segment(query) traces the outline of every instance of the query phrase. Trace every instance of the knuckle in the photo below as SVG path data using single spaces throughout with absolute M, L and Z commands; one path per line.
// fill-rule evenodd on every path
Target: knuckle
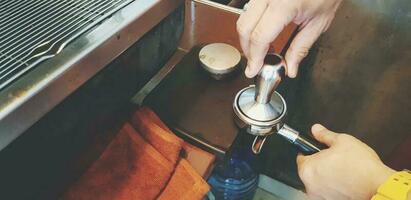
M 294 53 L 297 57 L 303 58 L 307 56 L 309 52 L 310 48 L 306 47 L 301 47 L 297 48 L 293 47 L 289 47 L 291 48 L 289 50 Z
M 249 30 L 241 19 L 239 19 L 236 23 L 236 28 L 238 33 L 243 36 L 247 35 L 252 31 L 250 30 Z
M 268 38 L 267 39 L 265 35 L 264 34 L 264 30 L 263 32 L 260 28 L 256 28 L 251 35 L 250 42 L 251 40 L 251 43 L 259 45 L 266 44 L 270 42 Z
M 350 135 L 342 133 L 343 134 L 338 134 L 337 139 L 338 142 L 345 143 L 352 141 L 354 137 Z
M 342 140 L 349 140 L 353 138 L 353 136 L 343 133 L 342 134 L 338 134 L 338 138 Z

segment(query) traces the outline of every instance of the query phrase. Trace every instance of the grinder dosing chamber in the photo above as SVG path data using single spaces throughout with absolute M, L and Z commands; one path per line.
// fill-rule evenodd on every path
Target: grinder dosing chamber
M 248 133 L 256 136 L 252 145 L 252 151 L 256 154 L 260 153 L 266 139 L 266 137 L 274 133 L 277 133 L 282 136 L 295 145 L 302 153 L 307 155 L 315 153 L 326 147 L 322 144 L 311 138 L 302 136 L 299 132 L 293 129 L 284 123 L 287 110 L 287 106 L 283 97 L 277 92 L 275 90 L 281 81 L 285 77 L 286 71 L 286 63 L 282 56 L 275 54 L 269 54 L 265 57 L 263 67 L 257 76 L 255 84 L 247 87 L 239 91 L 236 96 L 233 105 L 235 116 L 235 121 L 239 128 L 246 129 Z

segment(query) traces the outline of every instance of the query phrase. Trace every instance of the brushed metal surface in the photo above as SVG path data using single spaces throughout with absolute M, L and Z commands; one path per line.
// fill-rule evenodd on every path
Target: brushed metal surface
M 55 1 L 30 1 L 18 0 L 16 1 L 0 2 L 0 36 L 0 90 L 17 79 L 31 69 L 37 66 L 40 62 L 53 57 L 62 51 L 67 44 L 97 25 L 117 11 L 135 0 L 94 0 L 77 2 L 72 0 L 66 1 L 57 0 Z
M 149 81 L 168 60 L 177 48 L 179 40 L 183 31 L 184 8 L 182 3 L 178 8 L 160 22 L 118 57 L 66 98 L 4 149 L 0 150 L 0 199 L 24 199 L 39 200 L 56 199 L 68 186 L 79 178 L 101 154 L 136 107 L 129 105 L 130 98 Z
M 80 86 L 112 61 L 120 54 L 134 43 L 153 27 L 174 10 L 183 3 L 183 0 L 140 0 L 134 2 L 117 12 L 92 31 L 80 37 L 54 58 L 46 61 L 41 64 L 32 71 L 29 76 L 25 76 L 0 92 L 0 151 L 44 115 Z

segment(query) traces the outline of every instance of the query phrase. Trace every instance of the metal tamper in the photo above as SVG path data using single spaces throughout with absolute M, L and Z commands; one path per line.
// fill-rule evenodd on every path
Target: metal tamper
M 257 76 L 255 84 L 247 87 L 239 91 L 236 96 L 233 105 L 235 116 L 235 122 L 240 128 L 245 129 L 249 133 L 256 136 L 252 145 L 252 151 L 256 154 L 260 153 L 266 139 L 266 137 L 274 133 L 277 133 L 295 145 L 302 153 L 307 155 L 318 152 L 322 149 L 326 148 L 326 146 L 316 141 L 315 139 L 301 135 L 300 133 L 284 123 L 287 110 L 287 106 L 283 97 L 277 92 L 275 90 L 281 81 L 285 77 L 286 67 L 286 63 L 282 56 L 275 54 L 270 54 L 265 57 L 264 64 L 260 72 Z

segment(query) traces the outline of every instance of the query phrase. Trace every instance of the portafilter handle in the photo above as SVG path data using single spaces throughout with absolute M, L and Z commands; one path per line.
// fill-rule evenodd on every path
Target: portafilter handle
M 300 133 L 289 126 L 285 124 L 283 124 L 283 126 L 279 129 L 277 133 L 294 145 L 302 154 L 307 155 L 311 155 L 318 152 L 329 147 L 319 142 L 315 139 L 309 136 L 305 136 L 301 134 Z M 265 142 L 268 136 L 255 136 L 253 143 L 251 148 L 254 154 L 258 154 L 260 153 Z
M 286 67 L 286 63 L 282 56 L 277 54 L 268 54 L 264 60 L 264 64 L 256 78 L 256 90 L 255 101 L 262 104 L 265 104 L 269 102 L 273 93 L 281 81 L 285 77 Z
M 285 124 L 283 124 L 283 126 L 279 129 L 277 133 L 282 136 L 290 142 L 295 145 L 295 146 L 302 154 L 307 155 L 311 155 L 320 151 L 327 148 L 327 146 L 319 142 L 315 139 L 311 137 L 302 135 L 297 131 Z

